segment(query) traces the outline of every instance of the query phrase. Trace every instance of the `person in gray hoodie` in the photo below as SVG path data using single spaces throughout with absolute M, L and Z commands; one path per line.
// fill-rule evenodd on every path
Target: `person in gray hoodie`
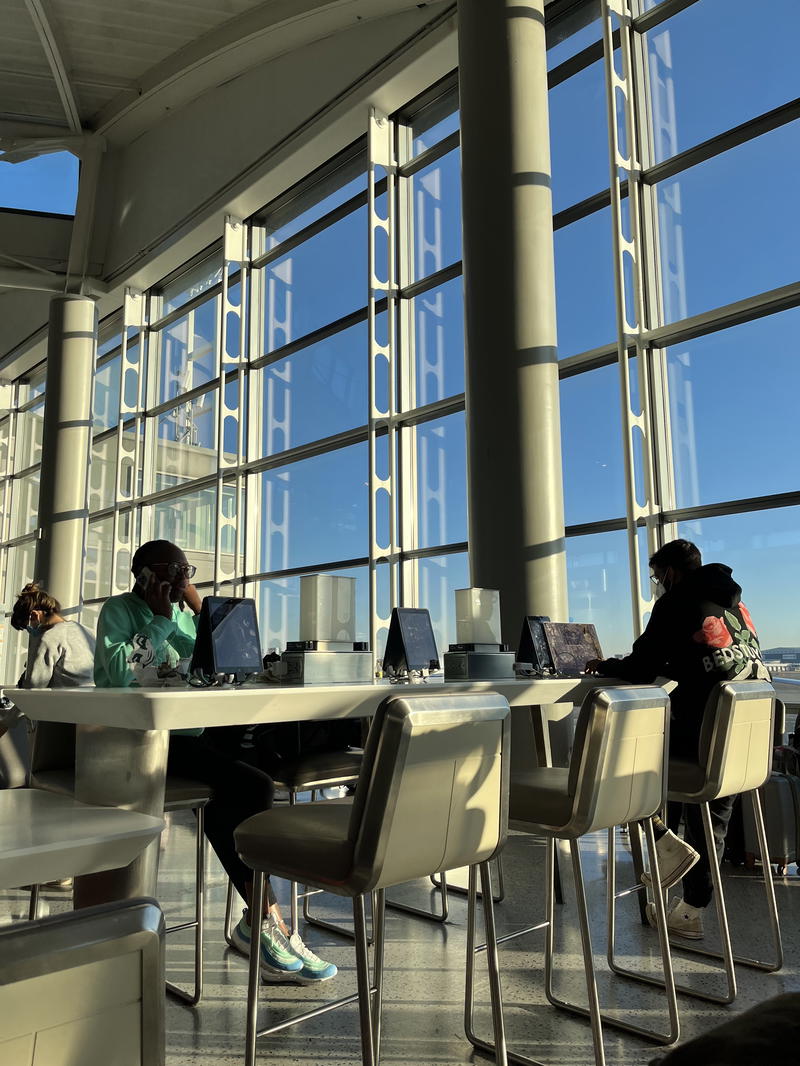
M 757 633 L 751 616 L 741 598 L 742 588 L 733 580 L 731 568 L 718 563 L 703 565 L 700 550 L 688 540 L 675 540 L 664 545 L 649 560 L 658 595 L 646 628 L 626 657 L 589 661 L 585 668 L 587 673 L 611 676 L 635 683 L 651 683 L 661 676 L 678 682 L 671 695 L 670 754 L 674 757 L 696 760 L 703 717 L 709 695 L 719 682 L 771 678 L 762 658 Z M 668 827 L 656 820 L 659 860 L 663 859 L 661 885 L 665 889 L 683 879 L 683 897 L 672 901 L 669 910 L 669 930 L 692 940 L 704 936 L 701 912 L 710 903 L 713 891 L 708 854 L 699 805 L 686 805 L 684 810 L 685 840 L 681 841 L 674 833 L 680 818 L 680 807 L 670 804 Z M 718 862 L 721 858 L 735 797 L 725 797 L 709 804 Z M 653 904 L 649 904 L 649 913 L 654 920 Z

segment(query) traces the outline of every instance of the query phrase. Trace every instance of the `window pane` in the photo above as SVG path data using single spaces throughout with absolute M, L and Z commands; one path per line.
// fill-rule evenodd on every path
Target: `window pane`
M 262 271 L 265 313 L 263 338 L 264 352 L 270 352 L 367 305 L 367 212 L 366 205 L 334 223 L 268 264 Z
M 89 474 L 89 511 L 90 515 L 113 505 L 114 501 L 118 441 L 116 435 L 93 444 L 91 452 L 91 464 Z
M 109 517 L 98 522 L 92 522 L 88 524 L 86 552 L 84 567 L 84 578 L 83 599 L 97 599 L 108 596 L 111 592 L 111 584 L 113 549 L 113 518 Z
M 464 319 L 462 278 L 458 277 L 413 299 L 413 322 L 416 365 L 416 406 L 421 406 L 464 392 Z
M 161 307 L 159 317 L 163 318 L 188 302 L 222 281 L 222 268 L 218 256 L 199 264 L 183 275 L 163 288 L 161 299 Z
M 604 209 L 556 231 L 554 235 L 558 342 L 559 356 L 562 358 L 612 342 L 616 337 L 616 321 L 613 273 L 612 231 L 610 209 Z
M 623 516 L 626 510 L 624 464 L 621 442 L 621 422 L 619 392 L 619 372 L 617 363 L 565 379 L 560 382 L 562 452 L 565 516 L 566 525 L 571 525 Z
M 458 129 L 460 117 L 458 110 L 451 110 L 455 104 L 453 97 L 448 97 L 442 101 L 442 107 L 426 109 L 424 114 L 414 119 L 412 123 L 412 158 L 418 155 L 437 144 Z M 449 110 L 451 112 L 442 116 L 442 109 Z
M 422 424 L 416 428 L 419 520 L 418 527 L 419 547 L 424 548 L 467 540 L 467 511 L 465 419 L 463 413 L 459 412 L 446 418 Z
M 549 94 L 553 205 L 555 213 L 609 187 L 608 142 L 604 66 L 600 60 L 552 88 Z
M 7 417 L 0 422 L 0 477 L 4 476 L 7 470 L 9 446 L 10 440 L 10 419 Z
M 696 543 L 702 553 L 704 563 L 719 562 L 732 567 L 734 579 L 743 587 L 742 598 L 752 614 L 763 650 L 800 646 L 800 616 L 793 591 L 800 587 L 800 506 L 734 515 L 727 515 L 680 524 L 678 535 Z M 775 658 L 765 653 L 764 660 Z
M 602 24 L 600 20 L 600 9 L 599 0 L 590 0 L 590 2 L 572 6 L 568 15 L 547 26 L 547 63 L 550 70 L 577 54 L 590 45 L 602 39 Z
M 797 397 L 800 392 L 800 369 L 796 341 L 800 328 L 800 309 L 793 309 L 667 349 L 674 473 L 677 506 L 682 507 L 790 491 L 797 488 L 796 464 L 789 459 L 797 453 Z M 758 353 L 758 372 L 754 374 L 754 353 Z M 746 391 L 746 407 L 741 405 Z
M 39 492 L 40 484 L 40 472 L 38 469 L 28 476 L 14 480 L 12 486 L 11 538 L 21 536 L 36 529 L 38 520 Z
M 365 557 L 368 553 L 368 454 L 366 442 L 261 473 L 254 478 L 256 492 L 260 492 L 260 501 L 256 503 L 260 521 L 261 546 L 259 570 L 265 572 L 321 563 Z
M 262 369 L 262 423 L 260 455 L 267 456 L 366 424 L 368 415 L 368 325 L 363 321 Z
M 797 42 L 800 37 L 800 7 L 795 0 L 769 0 L 769 17 L 755 17 L 751 0 L 705 0 L 694 3 L 646 35 L 653 101 L 656 163 L 795 98 L 798 94 Z
M 44 408 L 44 401 L 29 410 L 18 413 L 16 427 L 16 445 L 14 461 L 14 469 L 20 471 L 41 461 L 42 451 Z
M 120 385 L 121 355 L 118 355 L 96 370 L 94 382 L 93 413 L 93 429 L 95 433 L 108 429 L 116 425 L 119 419 L 120 403 Z
M 36 549 L 36 540 L 31 540 L 8 549 L 8 566 L 9 584 L 6 596 L 6 603 L 10 612 L 22 588 L 34 580 L 34 576 Z M 9 625 L 6 632 L 8 636 L 14 632 Z M 8 679 L 9 683 L 16 680 L 16 676 Z
M 154 539 L 167 540 L 177 544 L 184 552 L 189 562 L 197 567 L 196 582 L 213 581 L 213 572 L 216 526 L 216 489 L 211 487 L 155 504 L 154 509 Z
M 800 166 L 800 122 L 796 121 L 718 156 L 658 185 L 659 224 L 665 292 L 665 316 L 670 322 L 797 280 L 797 234 L 800 230 L 800 209 L 796 192 L 796 175 Z
M 157 442 L 154 456 L 155 460 L 154 483 L 156 491 L 214 473 L 217 469 L 217 392 L 213 391 L 195 398 L 157 416 Z
M 30 373 L 27 378 L 20 381 L 18 400 L 20 406 L 30 401 L 36 397 L 44 395 L 46 384 L 46 373 L 45 366 L 41 365 L 40 367 Z
M 280 652 L 285 649 L 288 640 L 299 640 L 300 574 L 289 577 L 259 582 L 255 594 L 262 647 L 267 650 L 273 648 Z M 335 576 L 356 578 L 356 641 L 370 641 L 369 612 L 369 575 L 367 567 L 356 567 L 330 572 Z
M 442 655 L 447 651 L 450 644 L 457 642 L 455 602 L 455 590 L 469 587 L 469 566 L 467 552 L 422 559 L 418 561 L 419 573 L 419 606 L 429 610 L 440 660 L 443 669 Z
M 566 538 L 569 609 L 569 621 L 595 624 L 605 657 L 627 654 L 633 639 L 633 635 L 627 537 L 624 530 Z
M 192 310 L 153 337 L 157 357 L 158 391 L 156 402 L 161 403 L 177 397 L 186 392 L 213 379 L 217 372 L 217 338 L 218 322 L 217 318 L 218 300 L 213 299 Z
M 66 151 L 62 151 L 38 156 L 29 160 L 13 164 L 7 163 L 0 167 L 0 207 L 29 211 L 73 215 L 77 199 L 79 162 L 76 156 Z
M 282 208 L 271 212 L 264 223 L 265 251 L 270 250 L 354 197 L 368 188 L 364 157 L 360 155 L 333 173 L 324 177 Z
M 454 150 L 413 175 L 411 181 L 414 222 L 413 280 L 419 280 L 461 259 L 461 204 L 460 149 Z

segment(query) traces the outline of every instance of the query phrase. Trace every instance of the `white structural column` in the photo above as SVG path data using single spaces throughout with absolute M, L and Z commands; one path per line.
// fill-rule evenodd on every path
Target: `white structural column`
M 464 279 L 467 363 L 467 428 L 471 578 L 473 585 L 500 590 L 504 640 L 515 644 L 525 613 L 543 614 L 560 621 L 567 618 L 566 578 L 557 349 L 544 8 L 544 0 L 459 0 L 459 29 Z
M 67 295 L 53 298 L 50 309 L 47 361 L 47 382 L 44 417 L 39 509 L 40 538 L 37 547 L 35 576 L 68 610 L 80 604 L 83 558 L 86 538 L 87 494 L 94 368 L 97 337 L 97 310 L 94 301 L 86 297 Z

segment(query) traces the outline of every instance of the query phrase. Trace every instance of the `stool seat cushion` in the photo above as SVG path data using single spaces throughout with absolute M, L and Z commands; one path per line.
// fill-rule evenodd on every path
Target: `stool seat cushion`
M 706 779 L 705 768 L 693 761 L 670 758 L 668 773 L 668 799 L 679 801 L 685 798 L 692 797 L 692 802 L 702 802 L 705 798 L 702 793 Z
M 518 773 L 512 773 L 510 793 L 509 822 L 512 828 L 522 827 L 543 832 L 552 831 L 568 823 L 572 812 L 573 800 L 569 792 L 569 768 L 541 767 Z
M 353 800 L 344 799 L 274 809 L 257 814 L 245 820 L 235 831 L 236 848 L 242 860 L 248 867 L 299 882 L 327 888 L 337 894 L 350 895 L 344 883 L 352 870 L 354 845 L 348 836 Z
M 358 749 L 320 752 L 285 761 L 272 776 L 276 786 L 299 790 L 357 781 L 363 760 L 363 752 Z
M 212 790 L 207 784 L 191 779 L 187 779 L 175 776 L 168 776 L 166 780 L 164 807 L 165 812 L 191 809 L 193 810 L 206 805 L 211 799 L 213 794 Z

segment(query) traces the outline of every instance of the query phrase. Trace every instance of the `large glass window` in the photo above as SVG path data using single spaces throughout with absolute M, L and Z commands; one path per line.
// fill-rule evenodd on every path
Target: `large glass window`
M 569 621 L 595 624 L 605 657 L 628 654 L 633 637 L 632 616 L 630 602 L 627 538 L 625 531 L 613 531 L 568 538 L 566 542 L 569 608 Z
M 624 516 L 626 506 L 619 396 L 620 392 L 618 364 L 614 364 L 564 379 L 560 387 L 560 399 L 565 518 L 567 526 Z
M 616 337 L 616 317 L 614 296 L 611 212 L 609 208 L 594 213 L 556 231 L 554 236 L 558 341 L 559 358 L 565 357 L 613 342 Z
M 698 165 L 658 185 L 659 226 L 662 249 L 662 272 L 683 298 L 671 300 L 664 306 L 668 321 L 697 314 L 798 280 L 797 235 L 800 230 L 800 215 L 795 176 L 800 166 L 800 121 L 795 121 Z
M 656 163 L 798 97 L 798 84 L 796 47 L 800 34 L 800 6 L 793 0 L 771 0 L 764 12 L 769 17 L 756 17 L 751 0 L 701 0 L 684 9 L 645 36 L 652 75 Z
M 800 365 L 796 343 L 800 328 L 800 309 L 794 309 L 671 347 L 667 351 L 673 460 L 677 506 L 684 507 L 796 490 L 798 483 L 796 464 L 791 459 L 796 453 L 797 397 L 800 393 Z
M 360 444 L 320 455 L 255 475 L 260 501 L 258 509 L 261 545 L 258 570 L 264 573 L 338 560 L 357 559 L 368 555 L 368 461 L 366 444 Z

